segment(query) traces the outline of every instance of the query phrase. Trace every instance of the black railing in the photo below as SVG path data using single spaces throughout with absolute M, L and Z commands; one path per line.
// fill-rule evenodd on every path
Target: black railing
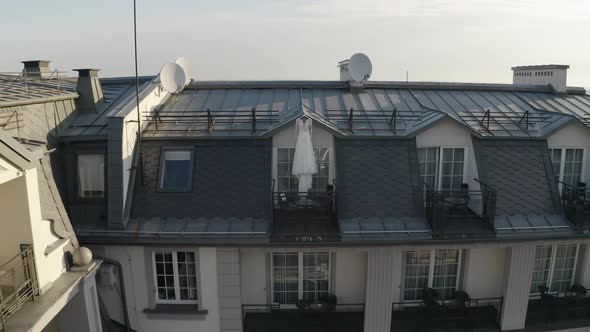
M 586 295 L 577 295 L 570 292 L 561 292 L 543 295 L 537 294 L 530 296 L 527 312 L 526 323 L 527 327 L 531 326 L 564 322 L 569 322 L 575 324 L 576 321 L 583 320 L 587 322 L 590 318 L 590 296 Z M 582 325 L 588 325 L 586 323 Z
M 494 226 L 497 193 L 493 188 L 479 180 L 475 179 L 480 184 L 481 190 L 469 190 L 466 184 L 462 185 L 461 189 L 453 190 L 436 190 L 425 184 L 425 206 L 427 219 L 430 226 L 434 232 L 441 232 L 445 230 L 450 218 L 457 219 L 465 218 L 467 219 L 476 217 L 492 230 Z
M 559 182 L 561 186 L 561 200 L 564 213 L 567 219 L 578 228 L 585 228 L 590 222 L 590 193 L 586 188 L 585 183 L 579 183 L 577 187 L 563 182 Z
M 242 305 L 242 320 L 244 332 L 274 332 L 278 331 L 285 332 L 318 331 L 363 332 L 363 327 L 365 306 L 362 302 L 357 304 L 336 304 L 331 311 L 317 311 L 299 310 L 293 305 L 269 304 L 246 304 Z
M 38 293 L 38 282 L 36 273 L 33 249 L 32 245 L 21 245 L 21 252 L 0 267 L 0 329 L 4 331 L 6 321 L 28 301 L 34 300 Z
M 437 330 L 456 329 L 463 322 L 471 326 L 463 326 L 471 331 L 479 328 L 486 329 L 499 329 L 503 302 L 503 297 L 492 297 L 490 298 L 481 298 L 467 299 L 464 304 L 458 307 L 455 299 L 437 301 L 432 305 L 427 306 L 421 302 L 404 302 L 392 303 L 392 326 L 395 320 L 395 327 L 392 327 L 392 331 L 413 331 L 420 330 L 427 331 L 431 329 Z
M 308 215 L 313 214 L 319 217 L 324 216 L 332 221 L 335 217 L 335 191 L 311 191 L 306 193 L 300 192 L 273 192 L 273 209 L 277 217 L 300 213 Z

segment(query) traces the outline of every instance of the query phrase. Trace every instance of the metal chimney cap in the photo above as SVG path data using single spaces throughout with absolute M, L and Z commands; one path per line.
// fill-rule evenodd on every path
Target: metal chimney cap
M 77 71 L 80 78 L 81 77 L 98 77 L 98 73 L 100 70 L 101 69 L 89 68 L 82 68 L 80 69 L 72 69 L 73 71 Z
M 51 61 L 47 60 L 28 60 L 24 61 L 21 61 L 21 63 L 23 63 L 25 67 L 48 67 Z

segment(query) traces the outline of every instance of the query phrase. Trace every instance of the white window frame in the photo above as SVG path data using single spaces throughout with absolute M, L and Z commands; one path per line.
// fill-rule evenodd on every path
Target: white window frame
M 200 264 L 198 251 L 192 250 L 186 250 L 176 249 L 172 250 L 162 249 L 157 249 L 152 252 L 152 263 L 155 292 L 155 304 L 199 304 L 200 295 L 199 280 L 199 272 L 200 270 L 198 265 Z M 197 297 L 195 300 L 184 300 L 180 299 L 180 288 L 178 266 L 177 256 L 178 252 L 190 252 L 195 254 L 195 281 Z M 159 299 L 156 263 L 155 255 L 158 253 L 172 253 L 173 272 L 175 296 L 175 300 Z
M 332 259 L 332 252 L 329 250 L 298 251 L 286 251 L 274 251 L 270 253 L 271 257 L 270 256 L 270 302 L 273 304 L 279 304 L 279 303 L 274 302 L 274 273 L 273 256 L 275 254 L 298 254 L 298 300 L 303 299 L 303 273 L 304 275 L 303 266 L 303 254 L 320 253 L 324 253 L 328 255 L 328 269 L 329 273 L 328 280 L 328 293 L 332 293 L 333 264 Z M 295 308 L 295 304 L 280 304 L 281 306 L 287 308 L 291 307 Z
M 273 191 L 277 192 L 279 191 L 278 186 L 279 186 L 278 181 L 279 181 L 278 168 L 279 161 L 278 160 L 278 149 L 295 149 L 295 146 L 273 146 L 272 178 L 275 182 L 274 186 Z M 328 153 L 328 184 L 333 186 L 333 175 L 337 173 L 335 173 L 335 164 L 334 151 L 333 147 L 321 146 L 313 146 L 313 149 L 327 149 Z
M 400 296 L 401 296 L 402 302 L 411 303 L 418 303 L 423 301 L 421 299 L 415 300 L 405 300 L 405 281 L 406 277 L 407 257 L 407 253 L 411 252 L 430 251 L 429 271 L 428 282 L 428 287 L 433 288 L 434 275 L 436 255 L 436 251 L 447 250 L 457 250 L 458 254 L 457 271 L 456 278 L 455 291 L 459 288 L 461 276 L 461 272 L 463 261 L 463 249 L 443 249 L 424 249 L 410 250 L 403 252 L 404 258 L 402 280 L 402 285 L 403 285 Z
M 551 258 L 548 277 L 546 286 L 548 289 L 547 293 L 552 294 L 558 293 L 560 291 L 551 291 L 551 286 L 553 281 L 553 277 L 555 265 L 555 262 L 557 254 L 557 247 L 562 246 L 570 246 L 575 244 L 552 244 L 554 245 L 543 245 L 538 247 L 551 247 Z M 580 254 L 580 245 L 575 243 L 576 248 L 576 252 L 574 262 L 572 275 L 572 279 L 570 283 L 570 288 L 574 284 L 575 280 L 575 276 L 577 271 L 579 254 Z M 532 295 L 540 295 L 540 293 L 537 289 L 537 291 L 529 293 Z M 535 249 L 535 260 L 536 258 L 536 251 L 538 248 L 537 246 Z M 534 265 L 533 267 L 533 275 L 534 273 Z M 533 282 L 531 279 L 531 287 Z
M 570 146 L 549 146 L 550 155 L 550 159 L 553 163 L 552 156 L 552 150 L 561 150 L 561 160 L 559 161 L 560 165 L 560 170 L 558 178 L 559 182 L 563 182 L 563 179 L 565 171 L 565 166 L 566 150 L 571 149 L 577 149 L 583 151 L 580 178 L 580 182 L 585 182 L 585 173 L 586 157 L 587 153 L 586 152 L 586 148 L 582 147 Z M 560 190 L 563 184 L 559 183 Z
M 437 148 L 438 152 L 436 170 L 436 178 L 435 180 L 436 184 L 436 188 L 431 188 L 434 190 L 441 190 L 442 179 L 442 175 L 443 149 L 454 149 L 463 148 L 463 162 L 462 183 L 466 183 L 466 176 L 468 165 L 468 156 L 469 146 L 453 146 L 431 145 L 425 145 L 423 146 L 418 146 L 417 149 L 426 148 Z M 420 160 L 417 161 L 420 163 Z M 422 181 L 422 173 L 421 176 Z

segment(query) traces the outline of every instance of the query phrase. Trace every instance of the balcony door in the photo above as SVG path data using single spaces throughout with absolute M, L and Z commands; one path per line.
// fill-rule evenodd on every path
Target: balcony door
M 329 294 L 330 291 L 331 259 L 329 252 L 282 252 L 271 254 L 271 265 L 272 303 L 279 304 L 295 304 L 297 300 L 312 301 L 317 300 Z
M 418 156 L 422 181 L 430 187 L 436 190 L 447 191 L 460 190 L 463 182 L 464 175 L 465 153 L 465 148 L 428 147 L 418 148 Z
M 580 148 L 549 148 L 550 154 L 554 172 L 557 180 L 572 186 L 577 186 L 578 183 L 582 181 L 584 156 L 584 149 Z
M 292 173 L 293 158 L 295 153 L 295 148 L 276 148 L 276 171 L 277 179 L 274 190 L 280 192 L 298 192 L 298 182 L 297 177 L 293 176 Z M 330 170 L 330 149 L 315 147 L 314 150 L 318 173 L 313 176 L 312 187 L 311 191 L 326 191 L 329 182 Z

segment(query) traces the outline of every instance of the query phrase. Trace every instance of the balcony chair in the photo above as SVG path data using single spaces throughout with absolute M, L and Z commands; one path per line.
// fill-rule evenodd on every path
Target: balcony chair
M 337 298 L 334 294 L 329 294 L 322 297 L 317 300 L 313 301 L 309 301 L 299 300 L 296 302 L 296 306 L 299 311 L 303 313 L 309 314 L 313 314 L 329 312 L 333 311 L 336 307 L 337 303 Z
M 558 300 L 555 296 L 548 293 L 549 288 L 541 284 L 538 288 L 541 296 L 541 313 L 543 318 L 546 323 L 551 322 L 554 318 L 555 310 L 558 304 Z
M 468 314 L 469 306 L 471 300 L 467 292 L 463 291 L 454 291 L 454 298 L 448 303 L 445 306 L 447 313 L 453 316 L 464 316 Z

